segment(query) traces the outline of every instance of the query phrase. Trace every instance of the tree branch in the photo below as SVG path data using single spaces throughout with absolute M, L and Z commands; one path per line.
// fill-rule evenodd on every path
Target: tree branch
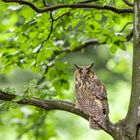
M 2 1 L 7 3 L 10 2 L 15 2 L 21 4 L 26 5 L 30 7 L 35 11 L 39 13 L 42 13 L 55 10 L 57 9 L 66 8 L 93 8 L 101 10 L 108 10 L 119 14 L 122 13 L 133 13 L 133 9 L 127 8 L 118 9 L 110 6 L 105 5 L 91 4 L 86 3 L 70 4 L 60 4 L 53 6 L 46 7 L 44 8 L 40 8 L 36 7 L 33 3 L 23 0 L 2 0 Z
M 38 55 L 43 47 L 45 42 L 49 40 L 53 31 L 54 20 L 52 15 L 52 11 L 50 12 L 51 24 L 49 33 L 46 38 L 46 39 L 42 41 L 39 48 L 36 53 L 36 60 L 38 56 Z M 37 63 L 37 60 L 36 61 Z
M 36 106 L 37 107 L 42 108 L 48 111 L 53 110 L 61 110 L 69 112 L 77 115 L 82 117 L 87 120 L 88 120 L 89 116 L 86 114 L 85 114 L 79 110 L 75 108 L 75 104 L 65 101 L 55 100 L 45 100 L 37 98 L 23 98 L 18 101 L 14 101 L 19 104 L 20 104 Z M 0 91 L 0 100 L 7 101 L 12 101 L 18 97 L 19 97 L 18 95 L 8 94 L 2 91 Z M 113 135 L 116 131 L 115 129 L 115 125 L 113 125 L 108 119 L 107 125 L 108 125 L 106 129 L 104 128 L 102 128 L 104 131 L 108 133 Z
M 81 50 L 91 45 L 105 44 L 107 42 L 99 43 L 99 39 L 91 39 L 87 41 L 83 44 L 77 47 L 74 47 L 76 48 L 72 50 L 68 47 L 62 50 L 58 51 L 54 51 L 54 53 L 50 58 L 48 61 L 49 62 L 45 65 L 46 67 L 41 77 L 38 81 L 37 84 L 38 84 L 42 83 L 45 79 L 45 75 L 48 71 L 50 67 L 54 66 L 53 60 L 57 57 L 56 56 L 62 53 L 67 53 L 65 54 L 72 52 L 76 52 Z M 126 41 L 130 41 L 132 39 L 133 35 L 133 29 L 126 37 Z
M 35 133 L 38 133 L 39 126 L 40 128 L 41 126 L 45 120 L 46 116 L 46 114 L 42 114 L 38 119 L 38 120 L 28 127 L 23 130 L 17 137 L 16 140 L 20 140 L 24 134 L 28 133 L 30 130 L 36 129 L 37 132 Z
M 134 33 L 133 51 L 133 57 L 132 74 L 132 81 L 131 94 L 129 106 L 126 118 L 127 125 L 129 126 L 129 130 L 130 129 L 132 134 L 138 138 L 140 134 L 138 133 L 140 133 L 139 129 L 140 125 L 140 29 L 139 31 L 140 27 L 140 1 L 138 0 L 134 0 L 134 9 L 135 13 L 134 17 L 134 32 L 132 30 L 132 33 Z
M 94 2 L 99 0 L 85 0 L 87 1 L 77 2 L 80 3 L 89 3 Z
M 65 111 L 70 112 L 77 115 L 82 117 L 86 119 L 87 121 L 88 119 L 88 115 L 84 114 L 84 113 L 77 109 L 75 109 L 75 104 L 65 101 L 55 100 L 44 100 L 37 98 L 22 98 L 22 99 L 18 101 L 14 101 L 19 104 L 30 105 L 38 107 L 43 108 L 48 111 L 51 110 L 61 110 Z M 2 91 L 0 91 L 0 100 L 9 101 L 11 101 L 17 98 L 18 97 L 19 97 L 18 95 L 8 94 Z
M 128 35 L 126 37 L 126 41 L 130 41 L 132 39 L 133 35 L 133 28 Z
M 122 32 L 123 32 L 128 25 L 133 24 L 133 22 L 127 22 L 124 27 L 119 31 Z
M 54 21 L 56 21 L 63 17 L 63 16 L 67 16 L 65 15 L 69 16 L 70 14 L 70 12 L 67 12 L 54 19 Z
M 36 54 L 35 58 L 37 59 L 38 56 L 38 55 L 43 47 L 45 42 L 47 42 L 50 38 L 52 33 L 55 29 L 53 31 L 54 23 L 54 22 L 62 18 L 62 17 L 67 15 L 68 17 L 70 14 L 70 12 L 67 12 L 54 19 L 53 17 L 52 10 L 50 13 L 51 22 L 50 31 L 46 38 L 46 39 L 41 41 L 40 46 L 36 52 Z M 36 64 L 37 62 L 37 61 L 36 59 Z M 50 61 L 49 60 L 49 62 L 50 62 Z
M 62 50 L 58 51 L 54 51 L 53 55 L 49 58 L 48 63 L 45 65 L 46 67 L 43 73 L 41 78 L 38 80 L 37 84 L 38 84 L 42 83 L 45 79 L 45 75 L 48 71 L 50 67 L 54 66 L 53 60 L 57 57 L 56 56 L 62 53 L 67 53 L 79 51 L 89 46 L 90 45 L 94 45 L 99 44 L 99 40 L 97 39 L 92 39 L 85 42 L 85 43 L 77 47 L 74 47 L 76 48 L 72 50 L 68 47 Z
M 46 0 L 43 0 L 43 5 L 47 7 L 49 6 L 46 2 Z
M 135 5 L 131 3 L 127 0 L 123 0 L 123 2 L 129 6 L 133 7 Z

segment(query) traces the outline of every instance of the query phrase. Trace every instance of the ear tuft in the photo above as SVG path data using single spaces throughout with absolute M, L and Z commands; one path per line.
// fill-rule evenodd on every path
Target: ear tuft
M 81 69 L 81 67 L 77 64 L 75 64 L 75 66 L 77 69 Z
M 95 63 L 91 63 L 88 67 L 90 70 L 94 64 Z

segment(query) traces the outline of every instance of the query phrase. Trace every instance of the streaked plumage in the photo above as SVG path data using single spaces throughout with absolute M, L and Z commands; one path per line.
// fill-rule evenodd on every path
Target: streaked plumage
M 80 66 L 76 65 L 77 68 L 75 72 L 76 86 L 76 108 L 80 110 L 89 115 L 89 118 L 90 128 L 99 129 L 101 129 L 101 127 L 106 128 L 107 116 L 108 118 L 109 110 L 107 100 L 107 96 L 105 87 L 104 86 L 97 77 L 95 73 L 92 69 L 92 65 L 94 64 L 92 64 L 88 66 Z

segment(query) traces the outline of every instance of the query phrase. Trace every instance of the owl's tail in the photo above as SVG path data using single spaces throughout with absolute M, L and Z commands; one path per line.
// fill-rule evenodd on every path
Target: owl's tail
M 100 130 L 103 128 L 106 128 L 106 118 L 107 117 L 103 116 L 97 119 L 93 116 L 89 116 L 89 124 L 91 129 Z M 96 120 L 96 121 L 95 122 L 95 120 Z
M 95 120 L 94 122 L 93 116 L 89 116 L 89 125 L 91 129 L 100 130 L 101 128 L 97 122 Z

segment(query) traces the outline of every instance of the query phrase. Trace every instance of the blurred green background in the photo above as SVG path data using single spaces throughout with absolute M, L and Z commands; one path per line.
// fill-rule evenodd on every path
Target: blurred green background
M 132 46 L 128 46 L 127 51 L 118 50 L 115 56 L 111 55 L 108 49 L 103 47 L 94 49 L 95 48 L 90 48 L 86 49 L 84 53 L 72 53 L 68 56 L 62 59 L 62 61 L 70 61 L 72 69 L 70 72 L 72 74 L 72 78 L 70 78 L 70 89 L 64 92 L 63 99 L 74 102 L 75 98 L 75 93 L 73 73 L 75 68 L 74 69 L 73 63 L 76 62 L 76 63 L 86 65 L 94 61 L 95 63 L 95 69 L 99 77 L 103 82 L 106 86 L 108 95 L 110 111 L 109 115 L 112 122 L 116 122 L 126 116 L 130 96 L 131 84 L 131 72 Z M 49 140 L 82 140 L 88 139 L 89 140 L 112 140 L 111 136 L 102 131 L 97 131 L 89 129 L 88 122 L 82 118 L 72 114 L 66 112 L 60 111 L 53 111 L 48 113 L 46 118 L 41 127 L 40 130 L 45 139 L 47 139 L 47 136 L 51 136 Z M 37 108 L 26 106 L 22 106 L 15 108 L 11 108 L 7 111 L 2 111 L 0 119 L 0 139 L 10 140 L 15 140 L 16 136 L 21 132 L 27 127 L 28 128 L 33 122 L 38 120 L 41 114 L 39 112 Z M 11 72 L 8 76 L 4 74 L 1 74 L 0 79 L 0 83 L 1 88 L 6 87 L 10 87 L 8 86 L 15 87 L 19 91 L 21 90 L 23 83 L 25 83 L 37 76 L 30 71 L 24 69 L 18 69 Z M 22 140 L 30 139 L 34 133 L 29 131 L 29 136 L 23 135 Z M 103 52 L 106 52 L 106 55 L 103 55 Z M 17 123 L 21 128 L 17 127 Z M 22 128 L 23 130 L 18 130 Z
M 88 22 L 88 18 L 81 20 L 80 16 L 90 12 L 94 13 L 94 11 L 77 11 L 72 13 L 72 16 L 77 18 L 77 24 L 73 21 L 69 24 L 70 19 L 63 20 L 56 24 L 57 28 L 57 32 L 53 32 L 52 37 L 46 46 L 47 49 L 40 52 L 35 66 L 34 63 L 34 55 L 35 47 L 37 46 L 41 38 L 46 39 L 46 33 L 50 32 L 45 29 L 50 27 L 50 23 L 44 23 L 44 18 L 49 19 L 49 15 L 45 14 L 42 16 L 34 12 L 28 7 L 23 7 L 17 4 L 8 4 L 0 2 L 0 67 L 0 88 L 13 92 L 19 95 L 27 92 L 31 97 L 34 96 L 45 99 L 58 99 L 72 102 L 75 103 L 75 93 L 74 78 L 73 74 L 75 69 L 74 64 L 75 63 L 82 65 L 88 65 L 93 62 L 95 63 L 94 68 L 98 76 L 107 88 L 110 112 L 109 116 L 112 122 L 116 122 L 125 117 L 128 108 L 131 88 L 132 48 L 132 42 L 121 42 L 124 38 L 124 36 L 129 32 L 132 27 L 131 23 L 123 33 L 123 36 L 117 36 L 116 33 L 120 31 L 126 23 L 132 21 L 132 16 L 127 15 L 121 16 L 116 14 L 110 18 L 110 13 L 105 13 L 108 20 L 105 24 L 105 19 L 102 19 L 102 13 L 96 12 L 95 17 L 99 24 L 97 30 L 92 31 L 89 27 L 92 23 L 92 21 Z M 13 102 L 6 102 L 0 101 L 0 139 L 9 140 L 53 140 L 86 140 L 84 139 L 93 140 L 113 140 L 112 137 L 103 131 L 99 131 L 91 130 L 87 121 L 80 117 L 70 113 L 62 111 L 51 111 L 47 112 L 35 107 L 22 105 L 18 105 Z M 55 66 L 51 68 L 43 84 L 39 86 L 37 92 L 32 85 L 39 78 L 42 73 L 43 66 L 41 64 L 47 60 L 52 54 L 54 50 L 66 46 L 75 47 L 81 44 L 82 41 L 92 37 L 92 35 L 96 38 L 100 37 L 108 40 L 108 45 L 91 45 L 83 50 L 78 52 L 73 52 L 61 55 L 57 58 L 55 58 Z M 60 92 L 58 83 L 53 83 L 53 74 L 58 71 L 54 68 L 63 65 L 65 66 L 62 73 L 64 73 L 67 79 L 66 83 L 63 83 L 64 89 L 63 87 Z M 61 25 L 71 26 L 61 39 L 65 42 L 59 42 L 61 31 Z M 103 1 L 99 0 L 99 4 L 105 3 L 114 6 L 113 1 Z M 124 3 L 118 0 L 116 6 L 124 7 Z M 63 9 L 53 15 L 57 17 L 66 10 Z M 104 34 L 101 34 L 101 31 L 97 32 L 99 28 L 103 28 Z M 71 29 L 76 31 L 78 27 L 78 33 L 72 33 Z M 117 47 L 115 42 L 119 40 L 120 42 Z M 40 2 L 37 2 L 36 6 L 40 6 Z M 93 23 L 95 28 L 97 27 L 97 23 Z M 46 89 L 49 84 L 51 90 Z M 49 46 L 54 45 L 53 49 Z M 38 25 L 34 25 L 36 21 Z M 89 33 L 84 32 L 85 29 Z M 106 26 L 109 29 L 105 29 Z M 54 38 L 56 34 L 57 38 Z M 75 39 L 71 36 L 75 36 Z M 70 2 L 75 2 L 71 0 Z M 45 24 L 45 26 L 41 25 Z

